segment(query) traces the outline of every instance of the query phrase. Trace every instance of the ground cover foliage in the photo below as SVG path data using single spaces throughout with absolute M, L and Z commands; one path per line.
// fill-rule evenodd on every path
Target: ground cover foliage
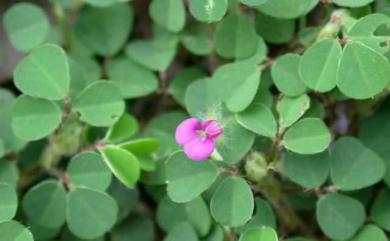
M 3 80 L 0 87 L 0 241 L 236 241 L 387 241 L 390 230 L 390 0 L 70 0 L 50 0 L 39 4 L 23 1 L 11 2 L 1 17 L 6 36 L 16 51 L 24 54 L 13 70 L 12 78 Z M 216 120 L 224 130 L 215 142 L 216 149 L 207 160 L 197 161 L 189 159 L 175 140 L 175 130 L 182 121 L 191 117 L 201 121 Z M 8 63 L 4 51 L 0 51 L 0 63 Z

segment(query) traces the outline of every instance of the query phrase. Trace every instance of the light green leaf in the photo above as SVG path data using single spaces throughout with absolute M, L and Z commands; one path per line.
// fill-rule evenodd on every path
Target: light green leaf
M 385 171 L 385 164 L 381 157 L 377 154 L 363 145 L 360 140 L 352 137 L 343 137 L 339 138 L 332 149 L 330 165 L 331 169 L 331 178 L 334 184 L 341 190 L 355 190 L 368 187 L 380 181 L 384 177 Z
M 126 54 L 132 59 L 136 62 L 145 67 L 152 70 L 157 71 L 162 71 L 167 69 L 173 60 L 175 56 L 176 52 L 176 48 L 169 46 L 162 46 L 155 41 L 151 40 L 136 40 L 129 43 L 126 48 Z
M 228 177 L 219 185 L 213 196 L 211 200 L 210 207 L 211 213 L 215 220 L 222 225 L 233 227 L 237 227 L 242 225 L 246 223 L 252 216 L 254 208 L 253 194 L 249 186 L 243 178 L 239 177 Z
M 99 150 L 101 153 L 107 165 L 113 173 L 122 183 L 128 187 L 133 187 L 138 180 L 140 176 L 140 164 L 136 157 L 130 152 L 115 146 L 105 146 Z
M 119 57 L 109 62 L 107 69 L 109 80 L 117 85 L 121 91 L 124 98 L 134 98 L 144 96 L 149 94 L 155 91 L 158 87 L 158 80 L 153 72 L 136 63 L 135 63 L 126 57 Z
M 297 97 L 293 97 L 283 96 L 277 104 L 276 108 L 278 113 L 279 113 L 279 121 L 281 125 L 285 128 L 288 127 L 296 122 L 299 118 L 303 116 L 305 112 L 309 109 L 310 105 L 310 98 L 305 94 Z
M 77 96 L 73 102 L 73 110 L 80 114 L 80 119 L 85 122 L 93 126 L 108 126 L 112 125 L 120 118 L 123 113 L 125 106 L 124 102 L 121 96 L 120 89 L 113 84 L 106 81 L 99 81 L 93 83 L 86 88 Z
M 10 186 L 16 187 L 19 177 L 19 171 L 15 163 L 13 162 L 8 161 L 4 159 L 0 159 L 0 183 L 7 184 L 12 185 Z
M 83 89 L 93 82 L 99 79 L 101 74 L 100 66 L 98 64 L 95 60 L 89 57 L 75 56 L 68 56 L 68 61 L 69 63 L 71 80 L 70 85 L 70 97 L 73 98 L 79 94 Z
M 388 240 L 384 231 L 376 226 L 371 224 L 367 224 L 369 225 L 364 226 L 354 237 L 347 241 L 366 241 L 370 240 L 381 241 L 388 241 Z
M 79 154 L 72 158 L 67 167 L 67 174 L 69 177 L 71 183 L 77 187 L 85 187 L 100 191 L 105 191 L 110 184 L 111 180 L 111 173 L 107 166 L 100 155 L 94 152 L 84 152 Z
M 253 100 L 257 92 L 260 82 L 260 77 L 261 73 L 259 68 L 253 64 L 249 64 L 243 61 L 224 65 L 218 68 L 214 73 L 210 83 L 210 87 L 213 91 L 212 95 L 216 97 L 217 100 L 220 99 L 226 103 L 226 107 L 232 112 L 238 112 L 242 111 L 248 107 Z
M 390 117 L 390 113 L 387 108 L 384 108 L 376 113 L 376 114 L 362 121 L 359 127 L 359 139 L 369 148 L 381 156 L 381 158 L 385 161 L 386 167 L 386 174 L 384 178 L 384 182 L 390 187 L 390 150 L 388 147 L 387 141 L 390 136 L 390 122 L 388 121 Z
M 70 79 L 69 66 L 65 52 L 58 46 L 50 44 L 47 44 L 33 49 L 30 54 L 19 62 L 14 72 L 14 80 L 16 87 L 26 94 L 35 97 L 43 98 L 51 100 L 61 100 L 68 94 L 70 86 Z
M 204 236 L 208 234 L 210 230 L 211 226 L 211 219 L 209 211 L 207 206 L 203 199 L 199 197 L 187 203 L 176 203 L 172 201 L 167 197 L 164 197 L 160 202 L 157 209 L 157 222 L 164 231 L 168 232 L 173 229 L 177 225 L 183 222 L 189 222 L 200 236 Z
M 24 51 L 28 51 L 35 47 L 44 42 L 49 32 L 49 23 L 47 18 L 44 12 L 41 8 L 34 4 L 23 2 L 15 4 L 4 13 L 4 18 L 3 18 L 5 30 L 10 40 L 14 47 L 20 50 Z
M 118 211 L 118 207 L 114 199 L 104 192 L 95 191 L 91 189 L 83 188 L 77 188 L 69 192 L 67 200 L 67 207 L 66 218 L 68 226 L 71 232 L 82 239 L 92 239 L 100 237 L 112 228 L 116 222 Z
M 241 112 L 236 115 L 236 119 L 239 124 L 249 130 L 257 134 L 262 135 L 268 137 L 274 137 L 277 132 L 277 125 L 276 121 L 272 112 L 268 107 L 263 104 L 259 104 L 255 103 L 256 104 L 251 104 L 248 108 Z
M 333 2 L 338 5 L 340 6 L 347 7 L 361 7 L 365 5 L 367 5 L 373 2 L 375 0 L 334 0 Z
M 179 103 L 184 106 L 185 104 L 185 94 L 188 87 L 188 86 L 196 80 L 201 78 L 205 76 L 205 72 L 200 68 L 196 67 L 189 67 L 191 68 L 186 68 L 181 70 L 175 75 L 171 81 L 170 86 L 170 94 L 171 92 L 173 98 Z
M 218 27 L 216 34 L 215 44 L 217 53 L 223 57 L 228 58 L 243 59 L 249 57 L 254 54 L 257 48 L 258 42 L 258 37 L 254 28 L 253 24 L 246 15 L 242 14 L 231 14 L 224 19 Z
M 26 95 L 20 95 L 15 102 L 14 107 L 12 114 L 12 127 L 15 135 L 25 140 L 37 140 L 42 138 L 50 134 L 58 127 L 61 122 L 62 117 L 62 113 L 59 107 L 54 103 L 50 101 L 43 99 L 34 98 Z M 34 123 L 34 127 L 32 128 L 32 123 Z
M 386 230 L 386 231 L 390 231 L 390 208 L 389 204 L 390 200 L 390 191 L 388 188 L 384 188 L 379 194 L 375 200 L 370 212 L 371 218 L 373 221 L 375 223 L 380 227 Z
M 282 56 L 277 59 L 271 68 L 271 73 L 274 83 L 279 90 L 284 94 L 288 96 L 292 96 L 292 97 L 301 95 L 306 92 L 306 87 L 300 78 L 298 71 L 299 64 L 301 57 L 297 54 L 293 54 L 289 53 Z
M 330 132 L 322 120 L 315 118 L 307 118 L 301 120 L 290 127 L 285 134 L 283 138 L 283 144 L 287 149 L 297 153 L 304 154 L 313 154 L 321 152 L 325 150 L 328 146 L 330 144 L 331 138 Z
M 218 170 L 216 166 L 212 162 L 208 160 L 200 162 L 195 161 L 188 159 L 183 152 L 180 152 L 175 154 L 168 160 L 167 165 L 167 191 L 168 195 L 172 201 L 180 203 L 188 202 L 193 200 L 200 195 L 214 183 L 218 176 Z
M 184 27 L 186 18 L 184 4 L 182 0 L 152 0 L 149 6 L 149 13 L 154 22 L 162 27 L 163 27 L 170 31 L 175 32 L 179 32 Z
M 299 64 L 299 73 L 302 81 L 310 88 L 317 91 L 322 92 L 326 92 L 332 89 L 336 86 L 336 81 L 338 65 L 342 54 L 342 49 L 337 39 L 325 39 L 315 44 L 308 49 L 303 55 Z
M 212 52 L 214 43 L 213 42 L 213 30 L 209 25 L 193 24 L 187 27 L 180 35 L 180 39 L 183 45 L 187 50 L 195 55 L 199 55 L 201 56 L 208 55 Z
M 228 7 L 228 0 L 189 0 L 189 10 L 190 12 L 197 20 L 205 22 L 214 22 L 219 21 L 222 19 L 226 12 Z
M 25 227 L 19 223 L 15 221 L 6 221 L 8 222 L 4 222 L 0 223 L 0 232 L 2 235 L 2 239 L 9 241 L 34 241 L 33 237 L 31 233 L 28 228 Z
M 240 0 L 241 3 L 246 5 L 249 6 L 256 6 L 264 3 L 269 0 Z
M 18 202 L 17 194 L 15 188 L 8 184 L 2 183 L 0 183 L 0 194 L 1 192 L 0 201 L 0 223 L 2 222 L 11 220 L 15 215 L 17 210 Z
M 239 241 L 278 241 L 278 238 L 276 233 L 274 229 L 269 227 L 263 227 L 259 228 L 253 228 L 248 230 L 240 236 Z
M 290 19 L 285 19 L 275 18 L 264 14 L 260 13 L 256 13 L 255 26 L 257 33 L 267 42 L 275 44 L 281 44 L 289 41 L 293 37 L 295 30 L 295 21 Z
M 100 55 L 107 56 L 111 56 L 118 52 L 125 43 L 132 29 L 133 21 L 133 11 L 127 3 L 117 3 L 107 7 L 98 7 L 100 8 L 89 7 L 83 8 L 78 17 L 75 28 L 76 35 L 83 45 Z
M 137 120 L 131 115 L 127 113 L 124 113 L 113 126 L 111 126 L 106 135 L 106 139 L 111 143 L 116 143 L 124 141 L 128 139 L 139 131 L 139 126 Z
M 140 138 L 142 139 L 131 140 L 127 142 L 121 143 L 120 148 L 124 149 L 132 153 L 137 156 L 147 156 L 153 154 L 151 153 L 157 150 L 159 146 L 159 142 L 157 139 L 153 138 Z
M 287 18 L 289 19 L 298 17 L 306 14 L 314 8 L 318 4 L 319 0 L 279 0 L 277 1 L 269 0 L 262 4 L 257 6 L 256 9 L 261 12 L 268 15 L 278 18 Z
M 364 206 L 358 201 L 350 197 L 340 194 L 334 193 L 330 193 L 325 195 L 318 200 L 317 204 L 316 217 L 321 229 L 329 238 L 337 240 L 345 240 L 351 238 L 363 224 L 365 219 L 365 213 Z
M 22 203 L 24 212 L 31 221 L 36 224 L 44 227 L 51 228 L 57 228 L 63 225 L 65 221 L 66 197 L 66 192 L 62 184 L 57 182 L 53 180 L 47 180 L 40 183 L 29 190 L 25 195 Z
M 198 241 L 198 238 L 196 233 L 194 229 L 189 223 L 185 222 L 178 224 L 169 231 L 167 235 L 164 239 L 164 241 L 180 241 L 184 240 L 189 241 Z
M 284 164 L 284 172 L 288 178 L 289 178 L 294 182 L 307 189 L 313 189 L 319 187 L 324 184 L 328 177 L 329 173 L 329 163 L 330 159 L 329 154 L 325 152 L 314 155 L 301 155 L 290 152 L 287 152 L 285 157 Z
M 342 93 L 349 97 L 356 99 L 364 99 L 371 98 L 378 94 L 386 87 L 389 82 L 390 70 L 390 65 L 388 61 L 385 57 L 369 47 L 363 44 L 356 42 L 352 42 L 347 44 L 343 51 L 343 53 L 341 58 L 337 75 L 337 85 Z

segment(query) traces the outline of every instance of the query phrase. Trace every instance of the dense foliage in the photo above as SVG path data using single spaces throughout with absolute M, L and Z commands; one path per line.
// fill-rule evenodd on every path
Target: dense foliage
M 8 39 L 17 51 L 26 54 L 15 66 L 12 79 L 4 79 L 0 89 L 0 241 L 152 241 L 156 240 L 173 241 L 311 241 L 320 240 L 343 241 L 388 241 L 390 228 L 390 0 L 70 0 L 52 0 L 40 5 L 23 1 L 9 5 L 1 18 Z M 175 141 L 175 130 L 182 121 L 193 116 L 200 121 L 214 120 L 223 128 L 209 146 L 217 148 L 207 160 L 192 161 Z

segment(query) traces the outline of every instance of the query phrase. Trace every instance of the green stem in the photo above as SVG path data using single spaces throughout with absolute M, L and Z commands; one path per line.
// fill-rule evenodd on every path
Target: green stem
M 60 30 L 61 32 L 64 43 L 64 47 L 67 49 L 69 49 L 71 45 L 71 41 L 70 30 L 69 24 L 66 12 L 58 1 L 59 0 L 52 0 L 53 8 L 53 12 Z

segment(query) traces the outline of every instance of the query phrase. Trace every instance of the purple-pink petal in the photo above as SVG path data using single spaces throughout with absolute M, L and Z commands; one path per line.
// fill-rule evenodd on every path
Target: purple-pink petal
M 197 160 L 198 161 L 207 159 L 213 152 L 215 148 L 215 145 L 213 140 L 209 139 L 201 140 L 201 138 L 196 138 L 184 145 L 184 151 L 189 158 L 193 160 Z
M 198 119 L 194 118 L 189 118 L 180 123 L 176 130 L 175 137 L 178 144 L 183 146 L 194 139 L 198 139 L 197 130 L 199 130 L 203 127 L 201 123 Z
M 212 139 L 214 142 L 222 133 L 223 132 L 221 127 L 217 121 L 213 120 L 208 120 L 202 124 L 202 127 L 205 132 L 206 132 L 208 138 Z

